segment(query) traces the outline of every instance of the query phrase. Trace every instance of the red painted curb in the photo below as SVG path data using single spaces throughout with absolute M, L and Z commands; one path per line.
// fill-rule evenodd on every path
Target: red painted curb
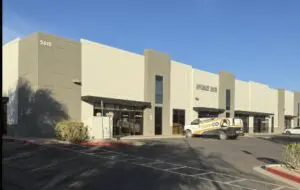
M 300 183 L 300 177 L 298 176 L 297 176 L 290 174 L 284 172 L 273 168 L 267 167 L 266 170 L 276 175 L 280 175 L 279 176 L 290 180 L 295 182 Z
M 131 143 L 115 142 L 84 142 L 79 144 L 82 144 L 80 145 L 93 146 L 99 146 L 114 147 L 126 146 L 130 146 L 133 144 Z

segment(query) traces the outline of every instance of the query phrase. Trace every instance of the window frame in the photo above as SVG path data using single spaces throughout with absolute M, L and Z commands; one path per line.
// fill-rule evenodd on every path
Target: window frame
M 163 87 L 164 87 L 163 83 L 164 79 L 163 81 L 163 76 L 159 75 L 155 75 L 155 104 L 163 104 Z M 161 81 L 161 86 L 158 86 L 159 83 L 160 85 L 159 81 L 160 83 Z

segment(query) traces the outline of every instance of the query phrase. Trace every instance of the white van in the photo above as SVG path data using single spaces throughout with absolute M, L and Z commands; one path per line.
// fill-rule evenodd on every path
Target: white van
M 209 135 L 212 136 L 218 136 L 220 140 L 224 140 L 230 138 L 236 139 L 239 135 L 243 135 L 243 122 L 241 119 L 237 118 L 198 118 L 194 120 L 189 124 L 184 126 L 184 132 L 186 137 L 190 137 L 198 135 L 199 136 Z

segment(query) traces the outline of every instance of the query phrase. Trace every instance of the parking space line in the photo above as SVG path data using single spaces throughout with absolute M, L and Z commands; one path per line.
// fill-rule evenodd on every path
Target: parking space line
M 284 186 L 279 186 L 281 187 L 278 187 L 274 189 L 271 190 L 279 190 L 285 188 Z
M 104 152 L 87 152 L 87 154 L 107 154 L 111 152 L 102 151 Z
M 23 153 L 17 154 L 17 155 L 5 158 L 3 158 L 4 163 L 5 162 L 20 158 L 28 156 L 33 153 L 29 152 L 25 152 Z
M 210 181 L 218 183 L 235 187 L 250 190 L 255 190 L 255 189 L 238 185 L 233 184 L 231 183 L 219 181 L 201 177 L 199 175 L 195 175 L 195 176 L 182 173 L 167 169 L 163 169 L 154 167 L 150 165 L 145 164 L 141 164 L 133 162 L 128 162 L 134 165 L 141 166 L 149 168 L 170 173 L 177 174 L 182 176 L 186 176 L 196 178 L 203 180 Z M 106 152 L 116 153 L 116 154 L 129 156 L 138 157 L 139 159 L 143 159 L 151 161 L 153 161 L 152 164 L 157 163 L 159 162 L 156 161 L 160 161 L 159 163 L 163 163 L 172 165 L 180 167 L 190 168 L 196 170 L 203 171 L 207 171 L 207 173 L 205 174 L 212 173 L 219 174 L 225 176 L 236 178 L 241 178 L 238 180 L 242 180 L 243 178 L 235 176 L 207 170 L 203 169 L 196 168 L 188 166 L 166 162 L 161 160 L 145 158 L 146 157 L 140 157 L 133 155 L 126 154 L 121 152 L 119 152 L 103 149 L 102 148 L 97 150 L 102 150 Z M 100 155 L 98 155 L 92 154 L 76 150 L 74 150 L 66 148 L 57 148 L 59 149 L 66 150 L 87 155 L 105 159 L 114 160 L 110 158 L 101 157 Z M 256 182 L 260 183 L 265 184 L 273 185 L 291 189 L 294 189 L 288 186 L 282 186 L 278 184 L 271 183 L 263 181 L 247 179 L 247 181 Z M 58 147 L 54 147 L 52 148 L 56 148 Z M 237 182 L 237 180 L 234 181 Z M 118 161 L 120 160 L 115 160 Z
M 238 185 L 230 184 L 228 184 L 228 183 L 216 180 L 214 180 L 210 179 L 197 176 L 194 176 L 199 179 L 200 179 L 214 182 L 222 184 L 231 186 L 240 188 L 244 189 L 253 190 L 257 190 L 252 188 L 251 188 Z M 192 175 L 191 177 L 193 177 Z
M 41 148 L 36 149 L 38 150 L 30 151 L 29 153 L 29 151 L 17 154 L 17 155 L 5 158 L 3 158 L 3 162 L 6 162 L 20 158 L 26 157 L 31 155 L 36 152 L 46 149 L 45 147 L 41 147 Z
M 202 173 L 190 175 L 193 176 L 197 176 L 211 174 L 215 172 L 205 172 L 207 173 Z
M 287 187 L 281 186 L 279 187 L 278 187 L 274 189 L 271 190 L 278 190 L 286 188 Z
M 118 160 L 115 161 L 125 162 L 128 161 L 132 161 L 139 160 L 139 158 L 133 158 L 131 159 Z
M 160 161 L 156 161 L 154 162 L 147 163 L 145 164 L 140 164 L 143 165 L 152 166 L 153 164 L 162 163 L 164 163 Z
M 143 158 L 147 160 L 151 160 L 155 162 L 157 161 L 161 161 L 161 163 L 169 164 L 172 165 L 180 167 L 189 168 L 201 171 L 208 171 L 208 173 L 213 173 L 225 176 L 236 178 L 241 178 L 237 180 L 241 180 L 245 178 L 243 178 L 236 176 L 226 174 L 203 169 L 187 166 L 172 163 L 150 158 L 141 157 L 139 158 Z M 271 183 L 263 181 L 248 179 L 247 179 L 248 181 L 255 182 L 259 183 L 272 185 L 279 186 L 279 184 Z M 185 176 L 191 176 L 191 177 L 193 176 L 185 174 L 178 172 L 176 172 L 172 170 L 162 169 L 159 170 L 163 170 L 167 172 L 174 173 Z M 160 169 L 158 168 L 157 168 L 143 164 L 131 163 L 140 166 L 142 166 L 155 169 Z M 232 184 L 227 184 L 233 186 L 240 188 L 246 188 L 241 186 Z M 119 152 L 104 149 L 100 149 L 102 150 L 117 153 L 119 153 Z M 286 188 L 292 189 L 294 189 L 288 186 L 283 186 Z M 125 155 L 132 156 L 132 155 L 121 153 L 120 153 Z M 205 178 L 203 178 L 199 177 L 199 178 L 204 179 L 210 180 L 209 179 Z M 217 182 L 220 183 L 226 184 L 226 183 L 224 182 Z M 250 188 L 249 188 L 247 189 L 252 189 Z M 197 177 L 196 175 L 195 177 Z
M 249 190 L 257 190 L 255 189 L 246 187 L 237 185 L 227 184 L 224 182 L 219 181 L 215 180 L 207 179 L 208 178 L 203 178 L 196 176 L 186 174 L 178 172 L 176 172 L 172 170 L 170 171 L 154 167 L 150 166 L 143 165 L 143 166 L 157 170 L 162 171 L 168 172 L 169 173 L 178 174 L 182 176 L 184 176 L 196 178 L 204 180 L 218 183 L 222 184 L 236 187 Z M 138 165 L 138 166 L 140 165 L 136 164 L 134 165 Z
M 186 166 L 180 166 L 182 167 L 177 167 L 166 169 L 164 169 L 170 171 L 171 170 L 175 170 L 179 169 L 186 168 Z
M 271 185 L 278 186 L 283 186 L 284 188 L 293 189 L 295 189 L 293 187 L 281 185 L 282 184 L 271 183 L 263 181 L 250 179 L 247 179 L 247 181 L 254 182 L 258 183 Z
M 235 180 L 226 182 L 226 184 L 230 184 L 243 181 L 248 180 L 246 179 L 238 179 L 240 180 Z
M 77 157 L 69 158 L 70 159 L 65 159 L 56 163 L 49 164 L 41 167 L 30 170 L 30 172 L 34 172 L 45 169 L 55 166 L 59 164 L 61 164 L 68 161 L 74 160 L 80 157 L 81 156 L 75 156 Z

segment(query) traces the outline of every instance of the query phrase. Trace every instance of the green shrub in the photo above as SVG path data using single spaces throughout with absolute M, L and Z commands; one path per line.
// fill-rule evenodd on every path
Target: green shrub
M 89 138 L 88 135 L 88 129 L 86 128 L 82 122 L 74 121 L 62 121 L 58 123 L 57 124 L 55 128 L 55 132 L 58 139 L 65 141 L 69 141 L 75 143 L 79 143 L 85 141 Z
M 283 161 L 290 166 L 294 168 L 300 169 L 300 144 L 293 143 L 295 144 L 289 144 L 284 146 L 283 151 Z

